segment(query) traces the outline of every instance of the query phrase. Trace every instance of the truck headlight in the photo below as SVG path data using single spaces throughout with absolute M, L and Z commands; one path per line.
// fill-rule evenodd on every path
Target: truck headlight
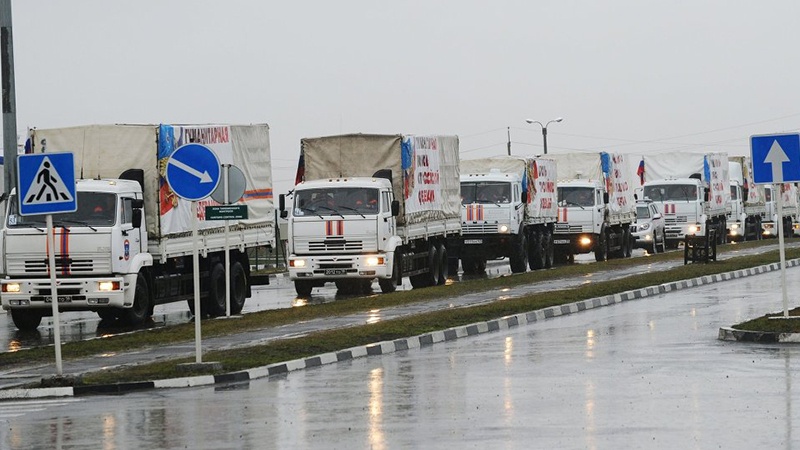
M 737 230 L 739 227 L 739 225 L 735 223 L 731 225 L 731 230 Z
M 688 230 L 690 234 L 695 234 L 701 231 L 701 226 L 699 225 L 691 225 Z
M 509 231 L 509 226 L 504 224 L 502 225 L 500 225 L 498 229 L 500 233 L 508 233 Z
M 2 284 L 2 292 L 15 293 L 17 293 L 21 292 L 21 287 L 19 283 L 6 283 Z
M 101 292 L 105 292 L 116 291 L 120 290 L 120 282 L 116 281 L 101 281 L 97 283 L 97 290 Z
M 579 239 L 579 243 L 583 246 L 588 246 L 592 244 L 592 242 L 591 238 L 584 236 Z
M 384 265 L 385 261 L 385 258 L 381 256 L 371 256 L 366 258 L 366 266 L 367 266 L 371 267 Z
M 291 259 L 289 262 L 290 267 L 298 268 L 302 268 L 306 266 L 306 261 L 303 259 Z

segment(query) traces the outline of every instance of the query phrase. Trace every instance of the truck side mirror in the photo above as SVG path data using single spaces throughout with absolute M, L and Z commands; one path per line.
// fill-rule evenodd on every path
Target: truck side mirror
M 398 200 L 393 200 L 391 204 L 391 210 L 392 216 L 398 216 L 399 214 L 400 209 L 400 205 Z
M 711 190 L 707 187 L 705 187 L 704 190 L 704 201 L 707 202 L 709 201 L 710 191 Z
M 523 191 L 521 197 L 521 201 L 523 204 L 527 204 L 527 192 Z
M 144 206 L 144 200 L 142 199 L 132 199 L 132 203 L 131 204 L 133 209 L 142 209 Z
M 142 223 L 142 209 L 140 208 L 135 208 L 132 210 L 132 214 L 131 221 L 134 228 L 140 228 Z
M 609 196 L 608 192 L 604 192 L 603 195 L 603 200 L 604 204 L 608 204 L 609 202 Z
M 286 219 L 288 217 L 288 213 L 285 208 L 286 204 L 285 194 L 280 194 L 279 197 L 279 206 L 280 216 L 282 219 Z

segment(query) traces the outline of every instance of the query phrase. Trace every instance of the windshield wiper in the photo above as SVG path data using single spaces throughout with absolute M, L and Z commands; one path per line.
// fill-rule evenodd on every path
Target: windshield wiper
M 565 205 L 563 206 L 575 206 L 579 207 L 583 210 L 585 210 L 585 207 L 582 205 L 581 204 L 566 200 L 564 200 L 561 202 Z
M 44 228 L 40 228 L 40 226 L 38 226 L 32 223 L 18 223 L 10 226 L 13 228 L 14 227 L 19 227 L 34 228 L 41 232 L 45 232 L 47 230 Z
M 318 208 L 324 208 L 328 210 L 333 212 L 338 215 L 344 219 L 344 217 L 337 209 L 329 207 L 325 205 L 319 205 Z
M 98 230 L 88 223 L 84 221 L 80 221 L 71 219 L 62 219 L 57 222 L 58 223 L 69 223 L 87 227 L 96 232 Z
M 342 208 L 353 211 L 360 215 L 363 218 L 365 218 L 364 214 L 357 210 L 357 209 L 350 207 L 341 205 L 340 208 Z
M 312 213 L 316 215 L 320 218 L 323 219 L 324 217 L 317 212 L 316 211 L 316 210 L 306 207 L 301 207 L 300 210 L 304 212 L 308 212 Z

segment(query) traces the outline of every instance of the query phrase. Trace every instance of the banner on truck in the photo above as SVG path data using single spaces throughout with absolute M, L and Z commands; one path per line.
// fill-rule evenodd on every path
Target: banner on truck
M 526 170 L 524 176 L 523 183 L 524 189 L 527 193 L 527 204 L 528 214 L 532 217 L 556 217 L 557 211 L 557 197 L 556 182 L 557 178 L 556 167 L 556 162 L 548 159 L 534 159 L 532 164 L 526 164 Z
M 417 212 L 442 210 L 442 191 L 440 179 L 440 149 L 441 143 L 437 137 L 421 136 L 407 136 L 402 139 L 401 147 L 402 151 L 403 191 L 405 202 L 406 214 L 412 214 Z
M 634 197 L 634 186 L 628 176 L 629 165 L 625 160 L 625 154 L 601 152 L 601 163 L 606 189 L 609 195 L 609 205 L 612 212 L 627 211 L 633 207 Z
M 706 155 L 703 171 L 704 180 L 708 185 L 710 189 L 711 201 L 715 208 L 724 208 L 728 206 L 730 202 L 730 185 L 728 157 L 726 153 L 710 153 Z

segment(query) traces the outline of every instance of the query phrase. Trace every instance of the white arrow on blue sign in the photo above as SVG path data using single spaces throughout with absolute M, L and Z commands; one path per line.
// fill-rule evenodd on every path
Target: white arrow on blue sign
M 18 170 L 17 187 L 20 215 L 34 215 L 64 213 L 77 211 L 77 201 L 74 172 L 74 153 L 63 152 L 36 154 L 19 155 L 17 159 Z
M 753 169 L 753 179 L 756 184 L 768 184 L 777 183 L 800 182 L 800 134 L 785 134 L 783 135 L 759 135 L 751 136 L 751 154 Z
M 194 201 L 206 198 L 216 189 L 220 179 L 220 163 L 215 153 L 203 144 L 191 143 L 182 146 L 175 150 L 169 158 L 166 167 L 166 179 L 171 189 L 180 197 L 186 200 Z

